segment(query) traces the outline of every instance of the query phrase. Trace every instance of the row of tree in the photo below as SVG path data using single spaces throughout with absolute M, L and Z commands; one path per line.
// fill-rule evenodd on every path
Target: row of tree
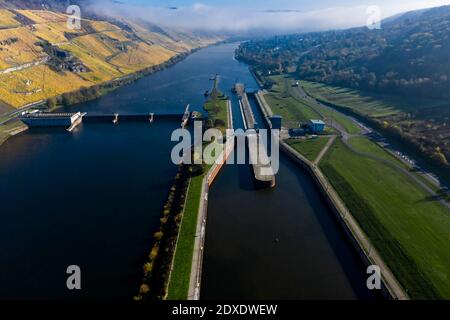
M 179 167 L 173 184 L 170 190 L 165 204 L 164 204 L 159 228 L 153 235 L 153 245 L 143 266 L 143 278 L 138 295 L 135 296 L 135 300 L 149 299 L 150 300 L 162 300 L 166 298 L 169 281 L 170 272 L 175 250 L 177 238 L 181 224 L 183 213 L 186 194 L 188 187 L 191 169 L 190 166 L 181 164 Z

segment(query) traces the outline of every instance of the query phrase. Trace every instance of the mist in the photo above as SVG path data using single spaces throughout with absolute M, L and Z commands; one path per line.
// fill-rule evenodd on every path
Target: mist
M 243 34 L 255 34 L 259 33 L 268 34 L 297 32 L 320 31 L 330 29 L 341 29 L 366 25 L 370 15 L 368 8 L 372 5 L 377 5 L 376 2 L 364 5 L 354 5 L 340 6 L 336 4 L 332 6 L 323 6 L 315 9 L 303 10 L 300 1 L 296 1 L 301 5 L 297 8 L 285 8 L 276 6 L 269 8 L 259 8 L 256 3 L 254 7 L 231 5 L 227 6 L 217 5 L 211 5 L 199 2 L 179 7 L 159 6 L 148 4 L 135 5 L 118 1 L 98 0 L 93 0 L 87 9 L 99 14 L 119 18 L 145 21 L 165 27 L 187 31 L 210 31 L 231 33 L 236 35 Z M 408 1 L 382 2 L 378 5 L 382 19 L 402 12 L 450 4 L 450 1 L 435 0 L 429 1 Z

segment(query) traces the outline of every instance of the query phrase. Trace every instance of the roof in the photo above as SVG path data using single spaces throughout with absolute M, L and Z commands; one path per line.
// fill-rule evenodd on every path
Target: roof
M 278 119 L 282 119 L 282 116 L 278 115 L 274 115 L 269 118 Z
M 321 125 L 325 125 L 325 123 L 321 120 L 315 120 L 311 119 L 310 122 L 313 124 Z

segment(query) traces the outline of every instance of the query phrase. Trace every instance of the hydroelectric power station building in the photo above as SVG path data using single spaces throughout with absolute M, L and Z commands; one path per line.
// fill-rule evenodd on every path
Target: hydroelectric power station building
M 30 127 L 69 127 L 82 117 L 82 115 L 80 112 L 74 113 L 50 113 L 38 112 L 36 113 L 26 113 L 21 116 L 20 120 Z
M 325 123 L 321 120 L 310 120 L 308 125 L 309 127 L 310 132 L 317 134 L 318 133 L 323 133 L 325 129 Z

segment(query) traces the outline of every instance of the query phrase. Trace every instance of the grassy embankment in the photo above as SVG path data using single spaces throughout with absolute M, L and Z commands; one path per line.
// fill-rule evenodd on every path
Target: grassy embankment
M 199 209 L 201 192 L 203 180 L 212 165 L 203 164 L 203 174 L 192 177 L 190 183 L 188 192 L 186 198 L 186 202 L 175 255 L 173 264 L 173 268 L 169 285 L 168 296 L 168 300 L 185 300 L 188 294 L 190 277 L 197 224 Z M 205 103 L 205 108 L 208 112 L 209 121 L 222 131 L 225 130 L 227 121 L 227 98 L 221 95 L 216 99 L 212 99 Z
M 290 146 L 303 155 L 309 160 L 313 162 L 318 156 L 329 140 L 331 138 L 328 136 L 324 137 L 318 137 L 314 139 L 287 139 L 286 141 Z
M 295 87 L 292 86 L 293 82 L 293 78 L 285 75 L 271 76 L 269 79 L 275 83 L 267 95 L 264 96 L 271 107 L 273 112 L 282 116 L 283 118 L 283 126 L 287 128 L 298 128 L 300 122 L 306 122 L 311 119 L 321 119 L 323 120 L 332 119 L 337 122 L 350 134 L 356 134 L 360 132 L 359 127 L 353 122 L 346 117 L 327 108 L 322 107 L 312 100 L 302 97 Z
M 449 212 L 439 203 L 433 199 L 409 177 L 387 166 L 381 162 L 357 155 L 350 150 L 340 141 L 336 141 L 331 149 L 324 158 L 320 166 L 323 171 L 346 205 L 382 256 L 386 262 L 412 298 L 450 298 L 450 252 L 447 247 L 450 240 L 450 227 Z M 360 139 L 352 142 L 355 147 L 390 159 L 390 154 L 381 155 L 384 150 L 380 149 L 367 139 Z
M 170 281 L 168 291 L 168 300 L 182 300 L 186 299 L 188 293 L 194 246 L 201 192 L 203 179 L 210 167 L 205 165 L 203 174 L 191 178 L 188 191 L 186 198 L 186 204 L 184 210 L 183 217 L 176 249 Z
M 216 128 L 220 129 L 224 134 L 227 127 L 227 104 L 228 98 L 221 93 L 219 93 L 217 98 L 211 99 L 206 102 L 204 106 L 205 109 L 208 113 L 208 117 L 209 125 Z
M 423 99 L 413 98 L 406 96 L 399 96 L 385 95 L 374 93 L 368 93 L 361 91 L 318 83 L 305 81 L 300 81 L 306 91 L 312 96 L 334 105 L 350 109 L 361 115 L 376 118 L 397 114 L 401 112 L 410 112 L 415 111 L 420 108 L 430 108 L 442 105 L 445 101 L 433 99 Z
M 355 154 L 338 139 L 322 160 L 320 167 L 339 194 L 344 202 L 412 298 L 450 298 L 450 253 L 447 249 L 450 238 L 450 230 L 449 213 L 440 203 L 433 199 L 408 176 L 380 162 Z M 359 151 L 371 154 L 407 168 L 405 164 L 377 145 L 364 137 L 353 137 L 349 141 L 353 147 Z M 291 140 L 291 145 L 311 160 L 318 154 L 322 141 L 316 141 L 310 145 Z M 300 108 L 286 104 L 285 113 L 295 121 L 301 119 L 289 108 Z M 282 77 L 272 77 L 280 85 Z M 288 92 L 283 99 L 289 97 L 294 93 Z M 273 109 L 273 101 L 267 100 Z M 286 90 L 290 90 L 288 85 L 283 85 Z
M 4 125 L 0 125 L 0 145 L 8 139 L 11 135 L 11 133 L 15 131 L 20 129 L 25 126 L 21 121 L 14 121 Z

